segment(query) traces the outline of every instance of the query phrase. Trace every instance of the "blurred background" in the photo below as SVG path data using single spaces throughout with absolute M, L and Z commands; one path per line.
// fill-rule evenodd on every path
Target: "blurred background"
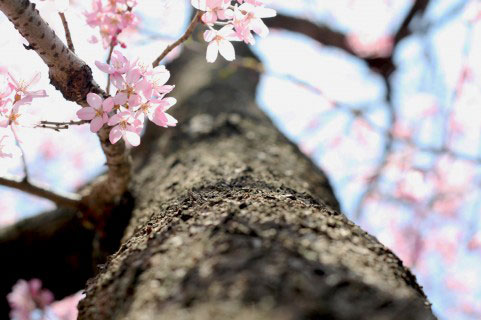
M 266 2 L 281 15 L 267 22 L 272 28 L 268 38 L 258 39 L 253 49 L 263 62 L 262 80 L 258 90 L 258 103 L 286 135 L 291 139 L 329 175 L 344 213 L 394 251 L 417 276 L 440 319 L 481 319 L 481 205 L 481 0 L 274 0 Z M 20 132 L 32 178 L 60 190 L 74 190 L 103 170 L 104 158 L 95 135 L 90 133 L 87 125 L 60 132 L 25 128 Z M 141 21 L 135 30 L 125 30 L 121 38 L 128 45 L 122 52 L 130 58 L 140 57 L 147 64 L 184 31 L 190 12 L 190 1 L 166 0 L 141 0 L 135 11 Z M 31 110 L 40 120 L 65 121 L 76 119 L 77 106 L 64 100 L 48 83 L 47 68 L 35 54 L 22 48 L 23 41 L 4 16 L 0 14 L 0 66 L 5 66 L 20 78 L 29 78 L 40 70 L 42 78 L 36 89 L 46 89 L 50 97 L 35 101 Z M 67 16 L 78 55 L 93 68 L 95 80 L 106 84 L 106 76 L 93 65 L 95 60 L 105 60 L 107 52 L 100 43 L 88 42 L 98 31 L 87 26 L 82 12 L 90 9 L 90 1 L 71 1 Z M 0 227 L 54 207 L 49 202 L 0 187 Z M 52 1 L 40 1 L 39 11 L 60 36 L 64 33 Z M 0 174 L 22 174 L 21 163 L 0 159 Z M 205 54 L 205 43 L 192 39 L 185 45 L 201 48 L 199 54 Z M 252 67 L 252 61 L 238 59 L 235 65 Z M 174 59 L 178 49 L 168 57 Z

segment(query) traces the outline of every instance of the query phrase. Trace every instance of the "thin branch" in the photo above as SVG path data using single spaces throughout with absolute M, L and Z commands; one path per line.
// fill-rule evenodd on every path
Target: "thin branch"
M 59 15 L 61 19 L 65 31 L 66 41 L 67 39 L 68 48 L 73 52 L 75 52 L 75 50 L 71 36 L 71 33 L 64 13 L 63 12 L 59 12 Z
M 12 188 L 43 198 L 47 199 L 53 202 L 60 207 L 67 207 L 79 209 L 80 205 L 80 196 L 76 194 L 62 193 L 57 193 L 42 185 L 29 182 L 28 179 L 20 179 L 10 176 L 6 176 L 4 177 L 0 177 L 0 185 L 6 186 Z
M 90 121 L 82 120 L 76 121 L 72 120 L 71 121 L 65 122 L 63 122 L 41 121 L 40 124 L 36 125 L 35 128 L 39 128 L 50 129 L 58 132 L 61 130 L 69 129 L 70 126 L 82 125 L 87 123 Z
M 115 47 L 115 45 L 111 43 L 107 59 L 106 58 L 106 63 L 109 64 L 110 64 L 111 59 L 113 51 Z M 109 75 L 108 73 L 108 83 L 107 81 L 106 91 L 107 95 L 110 95 L 111 77 L 110 73 Z
M 153 67 L 157 67 L 162 60 L 175 48 L 184 42 L 188 39 L 195 29 L 201 18 L 203 12 L 197 11 L 195 15 L 187 29 L 183 35 L 176 41 L 167 47 L 153 63 L 152 62 Z

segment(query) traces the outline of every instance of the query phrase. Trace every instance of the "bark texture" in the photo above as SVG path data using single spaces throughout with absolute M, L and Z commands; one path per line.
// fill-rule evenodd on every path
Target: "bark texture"
M 81 302 L 79 319 L 387 319 L 434 319 L 426 298 L 413 276 L 393 253 L 342 215 L 333 192 L 324 174 L 275 128 L 271 121 L 254 104 L 259 74 L 247 69 L 235 69 L 220 62 L 213 65 L 206 63 L 202 55 L 185 51 L 171 68 L 177 88 L 174 93 L 181 103 L 175 108 L 180 127 L 163 131 L 159 138 L 154 129 L 149 128 L 141 148 L 134 150 L 136 173 L 131 188 L 135 203 L 131 220 L 126 230 L 119 250 L 110 257 L 97 276 L 88 282 L 85 299 Z

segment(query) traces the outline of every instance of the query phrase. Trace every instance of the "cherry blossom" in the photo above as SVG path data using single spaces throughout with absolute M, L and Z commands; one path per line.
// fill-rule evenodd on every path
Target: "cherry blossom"
M 207 24 L 213 24 L 219 20 L 226 20 L 232 17 L 232 10 L 229 9 L 231 1 L 229 0 L 191 0 L 192 6 L 197 9 L 206 12 L 202 16 L 202 21 Z
M 137 1 L 133 0 L 115 0 L 107 1 L 106 5 L 102 0 L 94 0 L 92 3 L 92 10 L 84 13 L 88 25 L 94 28 L 98 27 L 99 28 L 104 48 L 105 48 L 119 44 L 118 37 L 121 32 L 128 28 L 134 28 L 138 25 L 139 20 L 135 13 L 132 12 L 133 8 L 137 5 Z M 125 47 L 124 43 L 120 44 Z
M 257 6 L 251 3 L 245 2 L 235 10 L 234 26 L 239 37 L 247 43 L 252 44 L 256 43 L 250 32 L 253 31 L 262 37 L 266 37 L 269 32 L 268 28 L 261 19 L 264 18 L 268 18 L 276 16 L 276 11 L 272 9 L 266 8 L 262 6 Z
M 169 108 L 176 104 L 177 100 L 173 97 L 163 98 L 165 99 L 152 100 L 142 104 L 136 113 L 135 117 L 143 123 L 146 115 L 149 120 L 153 122 L 157 125 L 166 128 L 170 126 L 176 126 L 177 120 L 170 115 L 166 113 Z
M 0 117 L 0 127 L 7 128 L 9 125 L 14 131 L 17 126 L 33 126 L 34 122 L 31 116 L 27 113 L 21 112 L 20 107 L 23 105 L 29 104 L 33 101 L 31 96 L 28 96 L 14 103 L 11 109 L 7 112 L 3 114 L 3 117 Z
M 138 146 L 140 142 L 140 135 L 145 124 L 145 119 L 148 119 L 157 125 L 165 128 L 175 126 L 178 121 L 165 112 L 176 103 L 176 99 L 164 96 L 171 92 L 175 86 L 166 84 L 170 77 L 170 73 L 164 66 L 150 67 L 137 60 L 133 62 L 129 61 L 120 51 L 115 51 L 111 63 L 107 64 L 96 61 L 97 68 L 111 76 L 110 82 L 118 89 L 115 95 L 103 101 L 101 97 L 94 93 L 89 93 L 87 97 L 88 107 L 78 111 L 79 119 L 90 120 L 91 131 L 96 132 L 106 123 L 113 127 L 110 132 L 109 139 L 112 144 L 117 143 L 122 137 L 130 146 Z
M 42 289 L 42 282 L 38 279 L 33 279 L 29 281 L 20 280 L 13 286 L 12 291 L 7 295 L 7 299 L 11 307 L 10 317 L 15 320 L 30 320 L 34 319 L 45 320 L 49 320 L 53 319 L 60 320 L 73 320 L 77 319 L 78 310 L 77 309 L 78 302 L 85 296 L 80 292 L 58 301 L 54 301 L 53 293 L 46 289 Z
M 87 101 L 90 106 L 83 108 L 76 113 L 78 117 L 83 120 L 91 120 L 90 124 L 90 128 L 91 132 L 98 132 L 102 127 L 109 119 L 108 114 L 112 109 L 114 105 L 114 100 L 110 97 L 104 100 L 101 97 L 94 93 L 89 93 L 87 96 Z
M 118 50 L 114 50 L 110 64 L 103 63 L 99 61 L 95 62 L 96 66 L 102 71 L 106 73 L 111 75 L 111 79 L 114 85 L 118 87 L 122 86 L 122 75 L 126 73 L 130 70 L 130 63 Z
M 114 126 L 111 131 L 109 137 L 110 143 L 114 144 L 122 138 L 129 144 L 133 146 L 138 146 L 140 143 L 140 139 L 141 121 L 133 117 L 132 113 L 128 111 L 123 111 L 111 117 L 108 123 L 110 126 Z
M 204 37 L 205 41 L 209 42 L 207 50 L 206 57 L 207 61 L 211 63 L 215 62 L 219 53 L 228 61 L 233 61 L 235 58 L 235 51 L 233 46 L 230 41 L 238 41 L 237 36 L 233 29 L 233 25 L 227 25 L 218 31 L 216 30 L 208 30 L 204 33 Z
M 231 0 L 191 0 L 192 7 L 204 12 L 201 19 L 210 29 L 204 33 L 205 41 L 210 42 L 208 46 L 206 57 L 208 62 L 214 62 L 219 53 L 227 60 L 231 61 L 235 59 L 235 55 L 234 48 L 230 41 L 243 41 L 248 44 L 254 44 L 255 40 L 251 32 L 252 31 L 262 37 L 268 36 L 269 30 L 262 20 L 264 18 L 274 17 L 277 11 L 265 7 L 264 1 L 254 0 L 236 0 L 237 3 L 233 5 Z M 214 25 L 224 25 L 220 30 L 214 29 Z
M 10 314 L 11 318 L 21 320 L 31 320 L 31 313 L 38 309 L 45 309 L 53 300 L 53 294 L 49 291 L 41 288 L 42 286 L 41 281 L 37 279 L 33 279 L 29 281 L 19 280 L 12 289 L 12 292 L 7 295 L 7 299 L 12 309 Z
M 46 91 L 44 90 L 30 91 L 29 88 L 39 82 L 41 76 L 40 72 L 36 73 L 29 81 L 17 80 L 13 74 L 9 72 L 8 74 L 11 80 L 11 85 L 16 92 L 15 101 L 17 101 L 24 97 L 29 97 L 33 98 L 46 97 Z

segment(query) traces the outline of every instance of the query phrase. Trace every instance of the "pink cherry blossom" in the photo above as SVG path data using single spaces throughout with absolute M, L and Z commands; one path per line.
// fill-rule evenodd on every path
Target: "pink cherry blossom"
M 137 1 L 130 1 L 110 0 L 104 5 L 103 0 L 94 0 L 92 3 L 92 11 L 84 13 L 88 25 L 94 28 L 98 27 L 101 35 L 104 48 L 117 45 L 118 43 L 118 36 L 124 30 L 128 28 L 134 28 L 138 25 L 139 20 L 136 14 L 132 12 L 133 8 L 137 5 Z M 126 46 L 123 43 L 121 45 Z
M 83 293 L 79 292 L 75 294 L 67 297 L 61 300 L 53 302 L 50 306 L 50 311 L 55 315 L 57 319 L 66 320 L 76 320 L 78 315 L 78 311 L 77 306 L 80 300 L 84 298 L 85 296 Z
M 34 310 L 39 309 L 44 310 L 53 300 L 53 294 L 49 291 L 41 288 L 42 286 L 41 281 L 37 279 L 33 279 L 29 281 L 19 280 L 12 289 L 12 292 L 7 295 L 7 299 L 12 309 L 10 314 L 11 318 L 21 320 L 31 320 L 31 314 Z
M 141 122 L 133 117 L 132 113 L 128 111 L 123 111 L 111 117 L 108 123 L 110 126 L 114 126 L 111 130 L 109 137 L 110 143 L 114 144 L 122 138 L 129 144 L 133 146 L 137 146 L 140 144 L 140 140 Z
M 131 69 L 131 65 L 128 59 L 124 56 L 117 50 L 114 50 L 112 56 L 110 64 L 103 63 L 99 61 L 95 61 L 96 66 L 102 71 L 106 73 L 111 75 L 111 80 L 114 85 L 118 88 L 122 86 L 122 75 L 126 73 Z
M 232 17 L 232 10 L 229 9 L 231 1 L 229 0 L 191 0 L 191 4 L 197 9 L 206 12 L 202 16 L 202 21 L 206 24 L 212 25 L 219 20 L 226 20 Z
M 262 20 L 262 18 L 268 18 L 276 16 L 276 11 L 272 9 L 254 5 L 251 3 L 245 2 L 237 8 L 236 8 L 234 16 L 233 24 L 235 27 L 238 36 L 245 42 L 253 45 L 256 42 L 250 32 L 253 31 L 262 37 L 266 37 L 269 32 L 268 28 Z
M 269 30 L 262 20 L 264 18 L 274 17 L 277 11 L 265 7 L 264 1 L 258 0 L 237 0 L 233 5 L 231 0 L 191 0 L 192 6 L 198 10 L 203 11 L 202 20 L 210 29 L 204 33 L 204 39 L 210 43 L 207 50 L 206 58 L 208 62 L 214 62 L 219 53 L 229 61 L 235 60 L 235 54 L 234 49 L 230 41 L 243 41 L 248 44 L 254 44 L 255 40 L 252 31 L 262 37 L 267 36 Z M 223 28 L 219 30 L 214 29 L 214 25 L 223 25 Z M 233 29 L 235 29 L 235 36 L 233 30 Z
M 33 125 L 33 121 L 30 115 L 25 113 L 26 112 L 21 112 L 20 107 L 24 105 L 28 104 L 32 102 L 32 96 L 28 96 L 14 103 L 11 109 L 7 113 L 3 114 L 3 117 L 0 117 L 0 127 L 6 128 L 10 125 L 13 131 L 16 126 L 29 126 Z
M 216 30 L 208 30 L 204 33 L 204 37 L 205 41 L 210 42 L 207 49 L 206 57 L 207 61 L 211 63 L 215 62 L 219 53 L 228 61 L 233 61 L 235 58 L 235 53 L 234 48 L 230 41 L 237 41 L 239 40 L 233 30 L 233 25 L 227 25 L 218 31 Z
M 9 72 L 8 74 L 11 80 L 11 84 L 16 93 L 15 100 L 17 101 L 24 97 L 29 97 L 33 98 L 46 97 L 47 95 L 45 90 L 30 91 L 29 88 L 34 85 L 40 80 L 41 74 L 40 72 L 36 73 L 29 81 L 18 80 L 14 77 L 12 73 Z
M 161 65 L 151 70 L 141 69 L 140 70 L 144 77 L 140 86 L 145 97 L 148 99 L 154 94 L 158 96 L 161 96 L 171 92 L 176 86 L 166 84 L 170 77 L 170 72 L 164 67 L 166 66 Z
M 152 100 L 142 104 L 134 116 L 142 122 L 144 122 L 145 116 L 151 121 L 157 125 L 166 128 L 170 126 L 176 126 L 177 120 L 170 115 L 166 113 L 169 108 L 176 104 L 177 100 L 171 96 L 167 98 L 159 99 Z
M 97 66 L 104 72 L 115 76 L 115 81 L 112 76 L 112 83 L 118 89 L 115 95 L 102 103 L 100 97 L 91 98 L 89 102 L 90 107 L 79 111 L 79 117 L 86 120 L 92 120 L 91 127 L 96 120 L 95 129 L 100 128 L 108 117 L 106 113 L 113 113 L 107 123 L 112 127 L 109 137 L 110 141 L 113 145 L 122 138 L 131 146 L 138 146 L 140 142 L 140 136 L 146 118 L 160 126 L 165 127 L 175 126 L 178 121 L 165 112 L 176 103 L 176 99 L 164 96 L 173 90 L 175 86 L 166 84 L 170 77 L 170 73 L 163 65 L 153 68 L 138 61 L 131 62 L 118 51 L 110 65 L 97 62 Z
M 114 100 L 110 97 L 104 100 L 98 95 L 94 93 L 89 93 L 87 96 L 87 101 L 90 107 L 83 108 L 76 113 L 78 117 L 83 120 L 90 120 L 90 128 L 91 132 L 98 132 L 102 127 L 109 119 L 108 114 L 114 106 Z

